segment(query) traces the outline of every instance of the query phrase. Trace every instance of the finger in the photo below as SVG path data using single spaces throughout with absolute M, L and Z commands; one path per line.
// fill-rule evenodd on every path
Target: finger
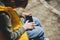
M 30 22 L 31 24 L 35 24 L 35 22 Z
M 36 24 L 32 24 L 32 26 L 36 26 Z
M 34 26 L 36 25 L 35 22 L 31 22 L 31 25 Z
M 26 14 L 26 16 L 32 16 L 31 13 L 27 13 L 29 14 Z
M 29 15 L 30 16 L 32 16 L 31 12 Z
M 31 22 L 33 26 L 36 26 L 37 24 L 35 22 Z
M 35 26 L 38 24 L 33 24 Z
M 28 23 L 30 21 L 28 20 L 25 22 Z

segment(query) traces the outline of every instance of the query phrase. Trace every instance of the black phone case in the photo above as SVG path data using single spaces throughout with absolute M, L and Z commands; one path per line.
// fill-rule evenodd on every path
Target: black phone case
M 32 16 L 28 16 L 27 15 L 26 20 L 29 20 L 29 22 L 33 22 L 33 20 Z

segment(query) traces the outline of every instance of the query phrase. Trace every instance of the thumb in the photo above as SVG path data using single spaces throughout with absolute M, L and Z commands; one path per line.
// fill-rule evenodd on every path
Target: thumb
M 25 22 L 28 23 L 30 21 L 28 20 Z

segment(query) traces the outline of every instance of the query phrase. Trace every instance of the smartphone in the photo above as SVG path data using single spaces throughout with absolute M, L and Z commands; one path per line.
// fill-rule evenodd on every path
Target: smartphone
M 26 16 L 26 21 L 29 20 L 29 22 L 33 22 L 33 20 L 32 16 Z

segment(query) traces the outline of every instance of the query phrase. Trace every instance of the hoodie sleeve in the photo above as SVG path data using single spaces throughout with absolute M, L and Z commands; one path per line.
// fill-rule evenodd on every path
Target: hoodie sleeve
M 26 30 L 22 27 L 17 30 L 14 32 L 13 32 L 12 28 L 11 21 L 9 17 L 9 16 L 4 13 L 0 13 L 0 24 L 1 28 L 0 28 L 4 34 L 5 34 L 8 39 L 9 40 L 13 40 L 17 39 L 17 37 L 21 36 L 25 31 Z

